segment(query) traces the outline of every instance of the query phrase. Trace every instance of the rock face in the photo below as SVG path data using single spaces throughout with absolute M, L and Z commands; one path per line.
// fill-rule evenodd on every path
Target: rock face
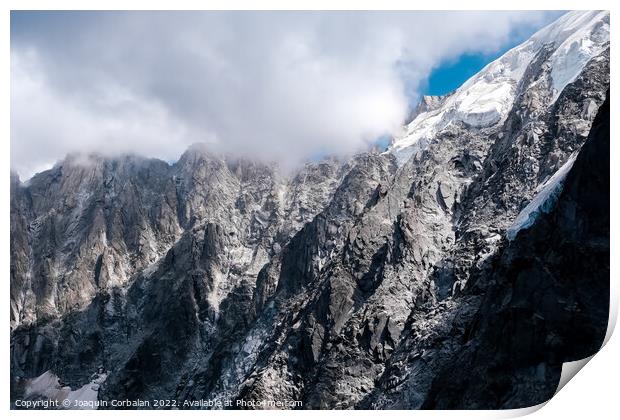
M 133 399 L 299 401 L 307 408 L 513 408 L 537 404 L 553 395 L 563 362 L 588 356 L 598 349 L 605 334 L 609 298 L 609 110 L 604 102 L 609 84 L 609 13 L 575 12 L 566 15 L 490 65 L 449 96 L 425 99 L 411 122 L 386 153 L 363 153 L 344 163 L 333 159 L 308 164 L 293 175 L 282 175 L 275 166 L 214 155 L 200 145 L 191 148 L 174 164 L 131 156 L 112 158 L 72 156 L 25 183 L 11 176 L 11 398 L 40 398 L 88 389 L 88 399 Z
M 609 305 L 609 100 L 601 106 L 588 139 L 578 155 L 559 195 L 549 203 L 550 212 L 540 215 L 531 227 L 520 232 L 512 242 L 505 241 L 499 252 L 490 258 L 483 270 L 477 272 L 460 304 L 434 316 L 422 329 L 417 326 L 411 329 L 398 350 L 392 357 L 377 387 L 363 404 L 368 407 L 453 409 L 458 408 L 518 408 L 542 403 L 553 396 L 560 378 L 562 363 L 582 359 L 595 353 L 602 345 L 607 326 Z M 432 336 L 432 346 L 420 339 L 421 334 Z

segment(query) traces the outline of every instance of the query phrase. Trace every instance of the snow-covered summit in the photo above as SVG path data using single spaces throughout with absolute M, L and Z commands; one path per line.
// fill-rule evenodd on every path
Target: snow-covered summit
M 589 60 L 603 52 L 609 39 L 609 11 L 576 11 L 567 13 L 554 22 L 539 31 L 526 41 L 486 66 L 442 102 L 441 106 L 418 114 L 413 121 L 403 128 L 402 134 L 397 135 L 389 150 L 396 155 L 400 163 L 404 163 L 411 155 L 425 148 L 435 135 L 456 121 L 464 123 L 475 128 L 489 127 L 502 122 L 511 108 L 522 78 L 529 65 L 543 47 L 549 47 L 553 49 L 547 60 L 550 66 L 550 73 L 552 85 L 550 95 L 554 102 L 567 84 L 575 80 Z

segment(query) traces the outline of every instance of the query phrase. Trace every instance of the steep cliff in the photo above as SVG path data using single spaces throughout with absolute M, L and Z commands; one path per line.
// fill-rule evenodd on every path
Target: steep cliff
M 179 401 L 224 399 L 301 401 L 304 408 L 500 408 L 532 405 L 552 396 L 562 362 L 593 353 L 600 344 L 606 323 L 609 268 L 609 201 L 608 106 L 602 106 L 609 84 L 609 14 L 605 12 L 571 12 L 485 68 L 450 96 L 426 99 L 386 153 L 365 152 L 344 163 L 334 159 L 310 163 L 296 173 L 283 175 L 276 166 L 212 154 L 202 145 L 193 146 L 174 164 L 132 156 L 114 158 L 72 156 L 24 183 L 11 178 L 11 384 L 13 398 L 57 395 L 63 385 L 75 391 L 91 386 L 90 397 L 102 399 L 172 399 Z

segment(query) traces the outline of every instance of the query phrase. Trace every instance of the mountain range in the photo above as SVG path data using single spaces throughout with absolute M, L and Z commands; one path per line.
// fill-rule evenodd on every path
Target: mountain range
M 606 334 L 609 298 L 609 12 L 569 12 L 487 66 L 448 96 L 425 97 L 386 151 L 370 151 L 347 159 L 331 158 L 310 162 L 292 174 L 272 164 L 220 155 L 199 144 L 191 147 L 174 163 L 130 155 L 115 157 L 75 154 L 24 182 L 12 173 L 10 206 L 11 400 L 68 399 L 86 401 L 169 400 L 182 409 L 188 401 L 240 401 L 249 403 L 231 408 L 262 408 L 250 402 L 279 401 L 283 408 L 407 408 L 521 408 L 544 402 L 555 394 L 563 363 L 589 356 L 599 349 Z

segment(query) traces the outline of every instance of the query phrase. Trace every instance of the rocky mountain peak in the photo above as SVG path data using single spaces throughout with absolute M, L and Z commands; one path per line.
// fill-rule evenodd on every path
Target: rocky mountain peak
M 488 66 L 447 97 L 424 97 L 414 119 L 386 153 L 362 153 L 347 161 L 333 159 L 311 162 L 289 175 L 271 165 L 214 154 L 202 145 L 193 146 L 174 163 L 136 157 L 80 159 L 74 156 L 22 184 L 11 175 L 11 398 L 51 398 L 74 391 L 92 400 L 131 399 L 301 401 L 304 408 L 514 408 L 537 404 L 555 392 L 563 361 L 590 353 L 604 336 L 606 287 L 609 276 L 608 180 L 604 165 L 594 168 L 592 161 L 608 159 L 609 81 L 608 12 L 570 12 Z
M 566 14 L 518 46 L 512 49 L 474 75 L 445 100 L 439 102 L 440 106 L 418 114 L 407 126 L 403 134 L 395 139 L 390 148 L 390 152 L 395 154 L 402 164 L 410 156 L 427 147 L 428 143 L 442 131 L 449 130 L 456 124 L 464 124 L 473 129 L 488 130 L 502 125 L 517 97 L 531 88 L 533 81 L 525 82 L 524 78 L 533 65 L 542 74 L 535 79 L 537 84 L 546 84 L 544 106 L 549 106 L 556 100 L 567 84 L 573 81 L 583 70 L 589 61 L 603 53 L 608 48 L 609 36 L 609 12 L 575 11 Z

